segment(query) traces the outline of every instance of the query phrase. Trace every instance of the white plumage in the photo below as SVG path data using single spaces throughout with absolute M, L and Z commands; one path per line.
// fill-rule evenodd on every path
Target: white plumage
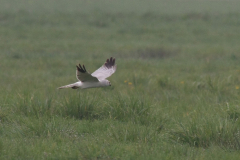
M 80 88 L 91 88 L 102 87 L 111 86 L 111 83 L 106 78 L 112 75 L 116 70 L 117 66 L 115 63 L 115 59 L 111 57 L 111 58 L 106 60 L 105 64 L 101 66 L 101 67 L 91 74 L 87 72 L 85 66 L 83 65 L 82 67 L 79 63 L 78 67 L 77 65 L 76 76 L 79 81 L 75 83 L 63 86 L 58 88 L 58 89 L 69 88 L 75 89 Z

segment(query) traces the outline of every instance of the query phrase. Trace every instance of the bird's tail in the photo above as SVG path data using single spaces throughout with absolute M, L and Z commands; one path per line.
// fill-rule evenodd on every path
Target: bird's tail
M 79 86 L 78 88 L 74 82 L 73 84 L 71 84 L 59 87 L 58 89 L 70 88 L 75 89 L 79 88 Z

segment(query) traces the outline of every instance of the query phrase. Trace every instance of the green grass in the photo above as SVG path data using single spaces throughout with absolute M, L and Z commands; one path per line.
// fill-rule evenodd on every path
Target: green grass
M 166 0 L 158 1 L 117 1 L 99 0 L 87 1 L 39 0 L 27 1 L 5 0 L 0 2 L 0 75 L 1 79 L 0 100 L 0 159 L 176 159 L 239 159 L 240 139 L 240 110 L 239 106 L 240 102 L 240 21 L 239 2 L 235 0 L 218 2 L 202 0 L 190 1 Z M 118 65 L 117 72 L 107 79 L 111 80 L 112 87 L 83 90 L 57 90 L 57 87 L 75 82 L 75 65 L 79 63 L 84 64 L 90 73 L 102 65 L 107 57 L 115 57 Z

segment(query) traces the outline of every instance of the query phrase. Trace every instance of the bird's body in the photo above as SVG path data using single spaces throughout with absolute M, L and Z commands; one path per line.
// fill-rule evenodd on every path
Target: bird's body
M 97 70 L 91 74 L 89 74 L 86 70 L 84 64 L 83 67 L 79 64 L 79 66 L 77 66 L 76 76 L 79 81 L 75 83 L 63 86 L 58 88 L 58 89 L 69 88 L 75 89 L 80 88 L 84 89 L 87 88 L 93 88 L 102 87 L 111 86 L 111 82 L 105 79 L 106 78 L 112 75 L 116 70 L 115 59 L 114 60 L 111 56 L 110 61 L 108 58 L 105 64 Z
M 60 87 L 58 88 L 60 89 L 67 88 L 71 88 L 75 89 L 80 88 L 84 89 L 87 88 L 93 88 L 102 87 L 109 86 L 109 81 L 105 80 L 101 80 L 103 81 L 95 82 L 81 82 L 81 81 L 71 84 Z

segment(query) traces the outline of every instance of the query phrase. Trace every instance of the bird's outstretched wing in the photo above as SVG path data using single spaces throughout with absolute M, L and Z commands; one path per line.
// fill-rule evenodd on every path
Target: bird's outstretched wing
M 110 76 L 116 71 L 117 65 L 115 63 L 115 58 L 110 57 L 112 58 L 106 60 L 105 64 L 101 66 L 101 67 L 91 74 L 92 76 L 96 77 L 100 80 L 106 79 L 106 78 Z
M 79 66 L 75 66 L 77 67 L 76 74 L 77 79 L 82 82 L 97 82 L 99 81 L 98 78 L 97 78 L 94 76 L 93 76 L 87 72 L 84 65 L 82 67 L 79 63 Z

